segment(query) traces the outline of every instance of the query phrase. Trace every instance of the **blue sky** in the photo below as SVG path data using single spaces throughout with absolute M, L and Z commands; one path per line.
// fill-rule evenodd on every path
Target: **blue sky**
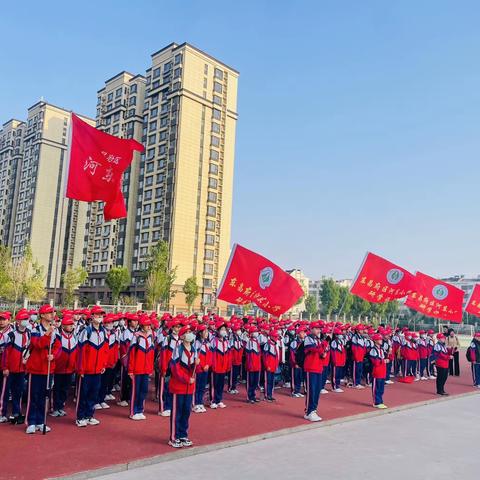
M 312 278 L 333 274 L 338 277 L 353 277 L 367 249 L 412 269 L 435 275 L 480 273 L 478 202 L 480 128 L 480 4 L 474 1 L 406 0 L 401 2 L 377 1 L 274 1 L 176 2 L 140 1 L 26 2 L 2 6 L 0 36 L 0 122 L 26 115 L 26 109 L 43 95 L 49 102 L 94 116 L 97 91 L 106 79 L 122 70 L 143 73 L 152 53 L 171 42 L 188 41 L 240 71 L 234 205 L 232 240 L 267 256 L 285 268 L 302 268 Z

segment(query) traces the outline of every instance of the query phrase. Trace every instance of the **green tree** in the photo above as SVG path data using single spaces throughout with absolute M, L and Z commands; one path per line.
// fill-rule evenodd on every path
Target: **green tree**
M 196 277 L 192 275 L 192 277 L 187 278 L 185 282 L 183 287 L 183 291 L 185 295 L 185 299 L 190 311 L 195 300 L 199 294 L 199 289 Z
M 350 314 L 353 303 L 353 296 L 347 287 L 338 286 L 339 292 L 339 299 L 337 307 L 333 311 L 333 313 L 341 315 L 345 314 L 346 316 Z
M 75 297 L 75 292 L 78 288 L 81 285 L 85 282 L 88 277 L 88 272 L 80 265 L 74 268 L 72 267 L 67 268 L 65 272 L 62 277 L 64 292 L 64 301 L 65 305 L 69 306 L 73 304 Z
M 111 290 L 112 294 L 112 303 L 115 304 L 117 303 L 121 292 L 130 284 L 131 280 L 130 274 L 128 268 L 126 267 L 117 266 L 110 269 L 106 276 L 105 282 Z
M 6 299 L 12 301 L 16 306 L 21 300 L 28 299 L 35 302 L 42 301 L 46 295 L 44 283 L 44 269 L 33 256 L 32 250 L 29 244 L 26 244 L 23 256 L 15 259 L 11 258 L 6 262 L 6 277 L 7 281 L 3 293 Z
M 322 282 L 320 297 L 324 314 L 330 315 L 338 306 L 340 298 L 340 290 L 338 286 L 333 279 L 327 279 Z
M 316 297 L 312 295 L 308 295 L 305 300 L 305 305 L 306 311 L 310 318 L 318 313 L 318 306 Z
M 370 303 L 357 296 L 353 296 L 353 301 L 351 309 L 351 314 L 355 316 L 356 317 L 361 317 L 369 312 L 371 308 Z
M 11 251 L 9 247 L 0 244 L 0 296 L 4 297 L 8 290 L 9 280 L 8 271 L 8 267 L 11 260 Z
M 162 240 L 152 247 L 150 253 L 148 260 L 148 267 L 145 273 L 145 284 L 146 298 L 148 306 L 153 309 L 159 303 L 167 309 L 171 300 L 177 292 L 172 289 L 176 276 L 177 267 L 170 269 L 170 255 L 168 242 Z

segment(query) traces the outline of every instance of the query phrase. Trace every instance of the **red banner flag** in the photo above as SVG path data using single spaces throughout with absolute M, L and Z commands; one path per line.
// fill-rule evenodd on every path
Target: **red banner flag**
M 233 248 L 233 249 L 220 286 L 217 293 L 217 298 L 221 299 L 233 304 L 242 305 L 254 303 L 263 310 L 273 315 L 278 316 L 289 310 L 305 293 L 299 283 L 282 269 L 264 257 L 237 244 Z
M 351 293 L 367 301 L 374 303 L 383 303 L 402 298 L 409 294 L 413 290 L 415 277 L 410 272 L 379 256 L 372 253 L 368 252 L 352 285 L 350 289 Z
M 462 311 L 464 295 L 464 291 L 452 285 L 417 271 L 415 278 L 415 291 L 408 296 L 405 305 L 427 316 L 447 320 L 458 323 L 462 323 Z
M 134 151 L 144 151 L 144 146 L 132 139 L 122 139 L 100 131 L 83 121 L 79 117 L 72 113 L 71 124 L 72 129 L 70 151 L 69 167 L 66 197 L 82 201 L 105 201 L 104 216 L 106 221 L 116 218 L 125 218 L 127 214 L 124 197 L 121 190 L 122 182 L 122 174 L 131 163 Z
M 465 309 L 466 312 L 471 314 L 477 317 L 480 317 L 480 284 L 476 284 L 467 302 Z

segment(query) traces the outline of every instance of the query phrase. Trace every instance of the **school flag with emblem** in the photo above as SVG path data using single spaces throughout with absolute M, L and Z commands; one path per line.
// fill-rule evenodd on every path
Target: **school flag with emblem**
M 464 291 L 450 284 L 434 278 L 420 272 L 416 272 L 415 279 L 415 286 L 414 291 L 407 298 L 405 305 L 429 317 L 433 317 L 458 323 L 462 323 Z
M 469 297 L 465 308 L 465 312 L 466 312 L 480 318 L 480 284 L 476 284 L 473 289 Z
M 235 243 L 221 283 L 217 292 L 217 298 L 233 304 L 242 305 L 254 303 L 263 310 L 275 316 L 279 316 L 287 311 L 304 295 L 304 291 L 296 279 L 291 276 L 278 266 L 264 257 Z
M 66 193 L 66 197 L 85 202 L 100 201 L 105 202 L 104 211 L 104 217 L 106 221 L 127 216 L 125 201 L 121 190 L 123 173 L 131 163 L 134 151 L 144 151 L 144 146 L 132 139 L 122 139 L 98 130 L 72 113 L 71 120 L 71 136 L 69 166 Z
M 374 303 L 384 303 L 402 298 L 409 294 L 413 290 L 415 277 L 409 271 L 375 254 L 368 252 L 365 257 L 357 275 L 354 280 L 350 289 L 351 293 L 367 301 Z

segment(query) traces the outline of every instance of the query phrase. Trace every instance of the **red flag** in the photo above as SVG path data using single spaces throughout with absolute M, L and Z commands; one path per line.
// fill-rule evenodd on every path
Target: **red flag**
M 66 197 L 82 201 L 105 201 L 104 217 L 107 221 L 116 218 L 126 217 L 127 213 L 123 194 L 121 190 L 122 180 L 122 174 L 132 161 L 133 151 L 144 151 L 144 146 L 132 139 L 122 139 L 100 131 L 83 121 L 79 117 L 72 113 L 72 129 L 68 178 Z
M 467 302 L 467 304 L 465 308 L 465 311 L 477 317 L 480 317 L 480 284 L 476 284 Z
M 217 293 L 217 298 L 221 299 L 233 304 L 244 305 L 253 302 L 263 310 L 273 315 L 278 316 L 290 309 L 305 293 L 299 283 L 282 269 L 264 257 L 237 244 L 233 248 L 233 249 L 220 286 Z
M 356 295 L 370 302 L 377 303 L 383 303 L 395 300 L 404 297 L 410 293 L 413 289 L 415 277 L 409 272 L 403 268 L 375 254 L 368 252 L 352 285 L 350 289 L 351 293 Z
M 415 291 L 408 296 L 405 305 L 427 316 L 447 320 L 458 323 L 462 323 L 462 310 L 464 295 L 464 291 L 452 285 L 417 271 L 415 279 Z

